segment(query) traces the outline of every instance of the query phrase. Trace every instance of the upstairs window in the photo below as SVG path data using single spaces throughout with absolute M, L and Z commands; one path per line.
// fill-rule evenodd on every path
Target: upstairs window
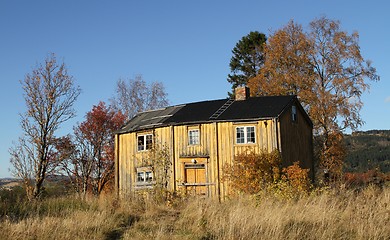
M 247 126 L 243 127 L 237 127 L 236 130 L 236 143 L 239 144 L 255 143 L 255 127 L 253 126 Z
M 293 123 L 297 122 L 297 109 L 295 105 L 293 105 L 291 111 L 291 119 Z
M 146 134 L 144 135 L 138 135 L 137 138 L 138 147 L 138 151 L 142 151 L 149 150 L 152 148 L 153 140 L 153 138 L 152 134 Z
M 188 144 L 191 145 L 199 145 L 200 141 L 199 136 L 199 129 L 193 129 L 188 131 Z

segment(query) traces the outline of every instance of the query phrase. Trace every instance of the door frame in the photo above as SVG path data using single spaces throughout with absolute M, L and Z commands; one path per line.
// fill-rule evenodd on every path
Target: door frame
M 181 186 L 183 186 L 186 193 L 188 193 L 187 190 L 193 187 L 204 187 L 206 190 L 206 196 L 210 196 L 210 190 L 209 186 L 212 185 L 209 183 L 208 164 L 208 157 L 190 157 L 186 158 L 181 158 L 180 161 L 180 167 L 181 173 L 178 175 L 181 176 Z M 203 183 L 187 183 L 186 169 L 204 169 L 205 173 L 205 182 Z

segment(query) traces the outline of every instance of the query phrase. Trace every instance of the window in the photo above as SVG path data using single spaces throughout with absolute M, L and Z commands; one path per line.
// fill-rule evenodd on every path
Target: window
M 188 144 L 191 145 L 198 145 L 200 141 L 199 140 L 199 129 L 192 129 L 194 130 L 189 130 L 188 133 Z
M 137 137 L 138 147 L 138 151 L 143 151 L 148 150 L 152 148 L 153 139 L 152 134 L 148 134 L 144 135 L 138 135 Z
M 242 127 L 237 127 L 236 130 L 236 143 L 245 143 L 245 136 L 244 129 L 246 128 Z
M 144 182 L 145 180 L 145 172 L 137 172 L 137 182 Z
M 291 118 L 292 122 L 297 122 L 297 109 L 295 105 L 293 105 L 291 111 Z
M 141 168 L 137 168 L 137 180 L 136 178 L 137 185 L 143 185 L 141 186 L 147 185 L 151 185 L 153 182 L 153 173 L 151 167 L 139 167 Z
M 147 170 L 149 171 L 138 171 L 137 174 L 137 182 L 152 182 L 153 180 L 153 174 L 151 170 Z
M 244 127 L 237 127 L 236 130 L 236 143 L 239 144 L 251 143 L 255 143 L 255 127 L 253 126 L 246 126 Z

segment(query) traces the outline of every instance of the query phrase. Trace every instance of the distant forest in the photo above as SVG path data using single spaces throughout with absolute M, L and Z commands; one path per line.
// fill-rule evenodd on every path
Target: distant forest
M 345 135 L 345 145 L 347 150 L 347 154 L 345 163 L 345 172 L 365 172 L 372 169 L 377 169 L 385 173 L 390 172 L 390 130 L 371 130 L 369 131 L 361 131 L 355 132 L 349 135 Z

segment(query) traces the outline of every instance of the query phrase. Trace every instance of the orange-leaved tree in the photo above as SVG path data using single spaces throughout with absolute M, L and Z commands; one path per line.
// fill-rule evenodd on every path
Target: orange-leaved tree
M 359 36 L 357 32 L 350 34 L 341 30 L 339 21 L 331 20 L 325 17 L 312 21 L 308 32 L 303 31 L 302 26 L 291 21 L 287 25 L 270 36 L 264 49 L 265 61 L 257 76 L 249 80 L 249 85 L 252 95 L 297 95 L 313 121 L 316 151 L 321 167 L 327 170 L 334 176 L 341 176 L 344 154 L 342 132 L 347 129 L 355 130 L 364 123 L 359 112 L 363 104 L 361 98 L 362 94 L 370 88 L 367 80 L 377 81 L 380 77 L 376 74 L 376 70 L 369 60 L 365 60 L 361 54 L 359 44 Z

